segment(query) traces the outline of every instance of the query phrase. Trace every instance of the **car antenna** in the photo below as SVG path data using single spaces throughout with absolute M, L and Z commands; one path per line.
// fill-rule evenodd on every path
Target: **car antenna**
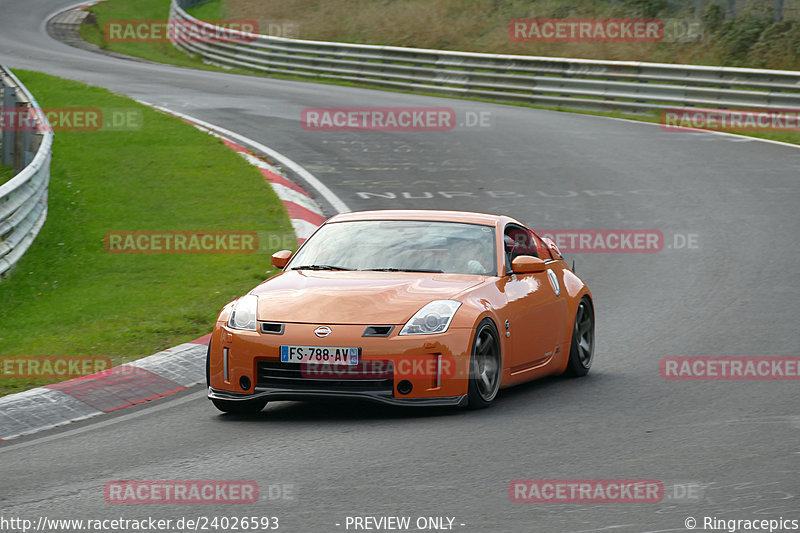
M 572 265 L 572 269 L 573 273 L 576 273 L 575 265 L 575 261 L 573 258 Z

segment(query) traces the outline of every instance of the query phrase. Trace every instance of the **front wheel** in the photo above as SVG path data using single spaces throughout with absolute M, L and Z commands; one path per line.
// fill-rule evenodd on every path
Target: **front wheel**
M 584 376 L 588 373 L 592 363 L 594 351 L 594 318 L 593 311 L 590 300 L 585 296 L 579 304 L 576 315 L 568 364 L 565 373 L 566 376 L 579 377 Z
M 498 332 L 493 322 L 485 318 L 476 328 L 471 355 L 468 391 L 468 408 L 473 409 L 488 407 L 496 396 L 500 386 L 502 371 L 502 362 Z
M 212 398 L 212 402 L 216 408 L 225 413 L 238 414 L 256 414 L 262 410 L 267 404 L 267 400 L 256 399 L 252 400 L 245 400 L 235 401 L 218 399 Z

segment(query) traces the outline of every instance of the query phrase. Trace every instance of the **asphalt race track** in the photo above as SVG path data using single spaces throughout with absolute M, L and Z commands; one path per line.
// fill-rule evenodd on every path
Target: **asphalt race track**
M 121 517 L 278 516 L 282 532 L 344 531 L 347 516 L 451 516 L 456 532 L 684 531 L 687 517 L 729 519 L 800 519 L 800 398 L 796 381 L 674 381 L 661 378 L 658 362 L 669 356 L 798 356 L 800 148 L 726 135 L 662 131 L 658 126 L 589 116 L 335 86 L 206 72 L 114 58 L 70 47 L 50 39 L 43 26 L 51 14 L 74 3 L 57 0 L 0 0 L 0 63 L 87 82 L 214 123 L 282 152 L 320 179 L 353 210 L 381 208 L 437 208 L 506 213 L 538 228 L 619 228 L 659 230 L 663 235 L 663 250 L 657 253 L 592 253 L 567 255 L 595 294 L 598 352 L 588 379 L 550 379 L 504 390 L 493 408 L 475 412 L 452 410 L 407 410 L 357 403 L 273 403 L 254 419 L 219 415 L 198 387 L 163 400 L 0 445 L 0 513 L 3 517 L 100 519 Z M 255 480 L 263 492 L 258 505 L 109 505 L 102 496 L 108 480 Z M 321 132 L 302 129 L 299 116 L 306 107 L 451 107 L 461 126 L 442 132 Z M 516 503 L 509 500 L 509 482 L 518 479 L 657 479 L 666 489 L 661 503 Z M 466 124 L 477 116 L 485 119 L 483 128 Z M 319 197 L 329 215 L 336 210 Z

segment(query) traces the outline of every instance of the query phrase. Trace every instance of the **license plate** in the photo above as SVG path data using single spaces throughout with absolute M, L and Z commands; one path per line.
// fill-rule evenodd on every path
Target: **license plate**
M 352 347 L 329 347 L 307 346 L 288 346 L 284 345 L 280 347 L 280 358 L 281 362 L 290 363 L 315 363 L 337 365 L 358 365 L 358 348 Z

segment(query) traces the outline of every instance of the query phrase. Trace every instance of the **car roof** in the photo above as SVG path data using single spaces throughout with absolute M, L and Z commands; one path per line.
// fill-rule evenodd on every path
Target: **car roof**
M 509 222 L 520 223 L 507 216 L 463 211 L 433 210 L 373 210 L 369 211 L 358 211 L 341 214 L 334 216 L 328 222 L 360 221 L 365 220 L 418 220 L 437 221 L 469 223 L 496 226 Z

